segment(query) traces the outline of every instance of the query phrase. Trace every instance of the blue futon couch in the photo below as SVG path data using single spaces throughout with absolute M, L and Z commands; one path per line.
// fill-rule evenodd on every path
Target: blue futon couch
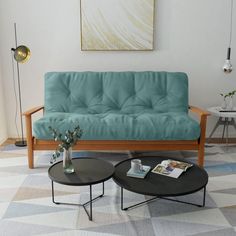
M 72 130 L 78 123 L 84 132 L 82 138 L 73 149 L 84 150 L 128 150 L 132 151 L 153 150 L 198 150 L 198 164 L 203 166 L 204 162 L 204 149 L 206 122 L 208 113 L 198 108 L 189 106 L 188 96 L 188 78 L 185 73 L 177 72 L 162 72 L 147 71 L 143 72 L 50 72 L 45 75 L 45 95 L 44 106 L 34 108 L 24 113 L 26 120 L 29 168 L 34 168 L 33 154 L 34 150 L 48 150 L 55 149 L 56 145 L 50 132 L 49 125 L 63 133 L 67 130 Z M 32 124 L 32 114 L 44 108 L 44 115 Z M 200 122 L 195 120 L 188 115 L 189 109 L 199 115 Z

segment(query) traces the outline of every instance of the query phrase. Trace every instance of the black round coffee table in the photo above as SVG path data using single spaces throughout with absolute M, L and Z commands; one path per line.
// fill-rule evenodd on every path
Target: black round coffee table
M 76 158 L 72 160 L 75 170 L 74 174 L 65 174 L 63 171 L 62 161 L 56 163 L 49 168 L 48 173 L 50 179 L 52 184 L 52 199 L 53 203 L 58 204 L 72 205 L 79 206 L 83 206 L 83 207 L 89 218 L 89 220 L 92 220 L 92 202 L 97 199 L 104 195 L 104 182 L 112 177 L 114 171 L 114 167 L 111 163 L 98 159 L 84 157 L 86 158 Z M 54 182 L 56 182 L 65 185 L 80 186 L 84 186 L 86 185 L 90 186 L 90 200 L 83 204 L 76 204 L 72 203 L 60 202 L 55 201 L 54 192 Z M 103 183 L 102 194 L 92 199 L 92 186 L 99 183 Z M 90 204 L 90 213 L 87 212 L 86 205 Z
M 131 208 L 153 200 L 156 198 L 160 198 L 168 200 L 173 201 L 199 206 L 205 206 L 205 202 L 206 186 L 208 182 L 208 175 L 206 171 L 195 164 L 191 167 L 184 172 L 177 178 L 173 178 L 153 173 L 150 171 L 144 179 L 129 177 L 126 174 L 131 166 L 131 160 L 136 158 L 125 160 L 119 163 L 115 167 L 115 172 L 113 176 L 114 181 L 121 187 L 121 210 L 127 210 Z M 144 195 L 155 196 L 155 197 L 146 201 L 127 207 L 123 208 L 123 189 L 129 190 L 129 191 Z M 190 194 L 198 191 L 204 188 L 203 198 L 203 202 L 201 205 L 189 202 L 186 202 L 175 199 L 169 198 L 167 197 L 172 197 Z M 136 159 L 141 159 L 143 165 L 151 166 L 152 169 L 158 164 L 165 160 L 169 159 L 187 162 L 189 161 L 174 158 L 158 157 L 141 157 Z

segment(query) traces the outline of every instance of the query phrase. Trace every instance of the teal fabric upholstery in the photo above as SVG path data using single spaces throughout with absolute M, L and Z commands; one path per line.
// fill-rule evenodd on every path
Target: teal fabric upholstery
M 48 128 L 50 126 L 64 132 L 69 129 L 71 130 L 79 123 L 84 132 L 82 139 L 85 140 L 196 140 L 200 135 L 200 129 L 199 124 L 188 116 L 188 79 L 186 74 L 178 72 L 174 73 L 166 72 L 50 72 L 45 75 L 45 113 L 43 117 L 34 123 L 33 129 L 35 137 L 39 139 L 53 139 Z
M 199 136 L 199 127 L 198 123 L 190 118 L 187 114 L 183 113 L 170 112 L 166 113 L 150 113 L 128 114 L 114 113 L 86 114 L 68 113 L 57 112 L 53 113 L 49 113 L 35 123 L 34 127 L 35 137 L 42 139 L 53 139 L 49 131 L 48 127 L 51 126 L 58 129 L 63 133 L 68 129 L 72 130 L 79 123 L 84 132 L 82 138 L 84 140 L 180 140 L 197 139 Z

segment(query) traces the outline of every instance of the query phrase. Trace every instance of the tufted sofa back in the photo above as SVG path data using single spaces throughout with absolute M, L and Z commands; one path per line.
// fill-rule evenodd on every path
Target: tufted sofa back
M 145 72 L 50 72 L 45 75 L 45 112 L 62 112 L 69 113 L 92 114 L 111 112 L 118 112 L 127 114 L 145 112 L 157 113 L 162 112 L 188 112 L 188 79 L 186 73 L 176 72 L 152 72 L 147 71 Z

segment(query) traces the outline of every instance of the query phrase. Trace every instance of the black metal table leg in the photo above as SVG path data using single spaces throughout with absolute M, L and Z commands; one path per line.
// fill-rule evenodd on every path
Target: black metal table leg
M 89 220 L 92 220 L 92 185 L 90 185 L 90 215 Z
M 54 186 L 53 181 L 51 181 L 52 193 L 52 202 L 56 204 L 57 204 L 54 200 Z
M 124 210 L 123 205 L 123 188 L 121 186 L 121 210 Z
M 225 123 L 223 126 L 222 139 L 223 141 L 224 138 L 226 125 Z
M 233 117 L 219 117 L 219 118 L 216 124 L 213 129 L 208 138 L 209 140 L 212 137 L 216 130 L 220 125 L 223 125 L 222 139 L 224 139 L 225 133 L 226 131 L 226 143 L 228 146 L 229 137 L 228 132 L 229 126 L 233 126 L 236 130 L 236 126 L 235 121 Z
M 205 207 L 205 203 L 206 193 L 206 185 L 204 188 L 203 198 L 203 202 L 202 207 Z
M 220 117 L 214 127 L 212 131 L 209 136 L 209 139 L 212 137 L 216 130 L 223 122 L 221 118 L 222 117 Z
M 175 199 L 173 199 L 165 197 L 161 197 L 157 196 L 147 200 L 140 202 L 136 204 L 134 204 L 124 208 L 123 197 L 124 193 L 123 195 L 123 188 L 121 188 L 121 210 L 124 210 L 125 211 L 131 208 L 133 208 L 147 203 L 152 201 L 156 199 L 162 199 L 175 202 L 182 203 L 186 204 L 200 207 L 204 207 L 205 205 L 206 188 L 206 185 L 203 189 L 203 203 L 201 204 L 197 204 L 189 202 L 179 200 Z
M 124 210 L 125 211 L 129 209 L 143 204 L 151 201 L 157 198 L 159 197 L 155 197 L 151 199 L 145 201 L 132 205 L 128 207 L 126 207 L 124 208 L 123 192 L 123 189 L 121 186 L 121 210 Z
M 55 204 L 71 205 L 76 206 L 82 206 L 84 209 L 86 213 L 87 214 L 90 221 L 92 220 L 92 202 L 104 196 L 104 182 L 102 182 L 102 194 L 94 198 L 92 198 L 92 185 L 88 185 L 90 186 L 90 200 L 82 204 L 71 203 L 65 202 L 59 202 L 55 201 L 54 185 L 53 181 L 51 181 L 52 185 L 52 202 Z M 87 208 L 86 210 L 86 205 L 90 204 L 88 205 L 90 205 L 90 212 L 88 212 Z
M 232 118 L 232 122 L 231 120 L 233 127 L 234 125 L 235 130 L 236 128 L 236 124 L 234 118 Z

